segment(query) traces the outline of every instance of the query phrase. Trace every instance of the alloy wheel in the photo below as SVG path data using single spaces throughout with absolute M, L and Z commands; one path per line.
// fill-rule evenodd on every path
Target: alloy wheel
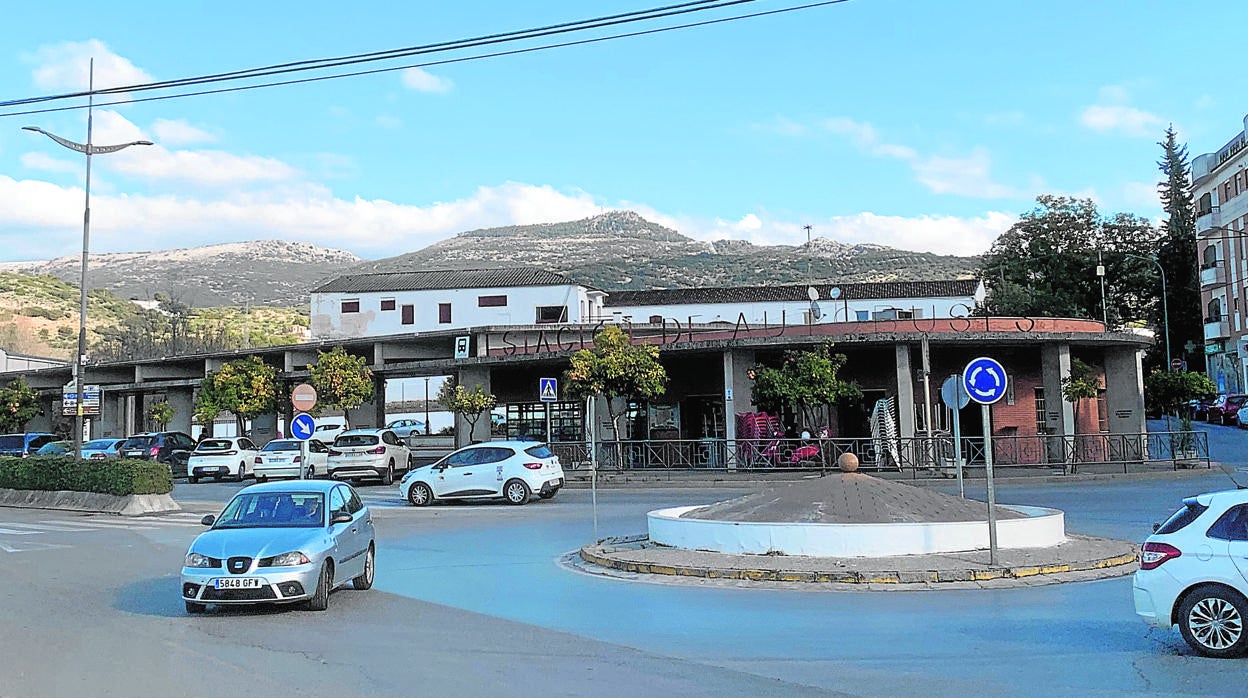
M 1192 608 L 1188 615 L 1188 626 L 1193 637 L 1204 646 L 1216 650 L 1226 650 L 1239 641 L 1244 631 L 1244 620 L 1236 606 L 1225 599 L 1214 597 L 1200 599 Z

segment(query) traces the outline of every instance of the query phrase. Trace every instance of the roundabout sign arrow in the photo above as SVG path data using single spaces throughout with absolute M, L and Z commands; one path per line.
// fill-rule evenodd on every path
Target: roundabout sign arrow
M 989 405 L 997 402 L 1005 395 L 1007 384 L 1007 376 L 1004 368 L 997 360 L 987 357 L 979 357 L 968 363 L 962 374 L 962 384 L 971 400 L 984 405 Z

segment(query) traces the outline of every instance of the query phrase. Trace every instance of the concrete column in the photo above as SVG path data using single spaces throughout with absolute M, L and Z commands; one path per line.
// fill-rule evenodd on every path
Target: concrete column
M 1050 434 L 1065 436 L 1074 435 L 1074 409 L 1071 403 L 1062 398 L 1062 380 L 1070 377 L 1071 358 L 1069 345 L 1063 344 L 1056 345 L 1046 344 L 1042 347 L 1041 359 L 1042 367 L 1042 379 L 1046 404 L 1046 421 Z
M 1109 433 L 1122 434 L 1137 434 L 1146 432 L 1143 391 L 1142 352 L 1133 348 L 1122 347 L 1112 347 L 1105 350 L 1105 360 L 1106 402 L 1108 413 Z
M 477 421 L 476 428 L 469 433 L 471 425 L 462 415 L 455 414 L 455 435 L 457 448 L 468 445 L 474 441 L 484 441 L 490 439 L 490 419 L 486 413 Z M 480 386 L 485 392 L 491 392 L 491 376 L 489 367 L 475 366 L 459 368 L 458 375 L 458 382 L 466 389 L 471 389 L 475 386 Z
M 124 403 L 123 416 L 124 414 L 123 425 L 124 425 L 123 432 L 117 436 L 129 436 L 138 433 L 139 429 L 136 428 L 136 411 L 141 405 L 137 395 L 133 394 L 128 394 L 123 397 Z
M 251 420 L 250 438 L 256 445 L 261 446 L 276 438 L 277 422 L 277 413 L 268 413 L 257 416 Z
M 385 402 L 385 379 L 374 376 L 374 385 L 373 400 L 362 404 L 358 407 L 348 411 L 348 421 L 351 428 L 380 428 L 386 425 Z
M 60 395 L 50 395 L 37 397 L 37 401 L 41 409 L 41 414 L 37 414 L 25 425 L 25 430 L 29 432 L 51 432 L 54 419 L 61 407 Z M 74 429 L 72 423 L 69 430 L 71 439 Z
M 124 396 L 113 393 L 102 393 L 101 398 L 101 414 L 93 419 L 92 426 L 92 438 L 103 438 L 112 437 L 119 438 L 121 420 L 124 410 Z
M 914 374 L 911 362 L 911 350 L 909 345 L 899 344 L 895 346 L 897 385 L 897 413 L 899 425 L 898 436 L 903 439 L 912 438 L 915 434 L 915 406 L 913 378 Z
M 170 388 L 166 394 L 166 400 L 174 409 L 174 416 L 166 428 L 171 431 L 180 431 L 190 435 L 194 411 L 193 388 L 186 387 L 182 388 Z

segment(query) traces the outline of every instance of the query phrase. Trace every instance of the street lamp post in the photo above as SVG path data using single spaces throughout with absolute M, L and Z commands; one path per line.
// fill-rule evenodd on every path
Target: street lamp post
M 79 327 L 77 349 L 73 366 L 73 377 L 76 400 L 76 411 L 73 455 L 81 459 L 84 413 L 83 372 L 86 350 L 87 290 L 87 275 L 89 250 L 91 161 L 93 155 L 113 153 L 134 145 L 154 145 L 151 141 L 141 140 L 117 145 L 97 146 L 92 144 L 93 58 L 89 70 L 87 141 L 83 144 L 65 139 L 37 127 L 27 126 L 22 129 L 42 134 L 67 148 L 86 155 L 85 194 L 80 285 Z
M 431 426 L 429 416 L 429 376 L 424 377 L 425 385 L 425 395 L 424 406 L 425 416 L 426 436 L 431 435 Z
M 1163 306 L 1163 332 L 1165 340 L 1165 350 L 1166 354 L 1167 370 L 1173 370 L 1169 332 L 1169 321 L 1167 297 L 1167 284 L 1166 275 L 1163 267 L 1156 258 L 1127 253 L 1123 253 L 1123 257 L 1133 258 L 1151 262 L 1157 266 L 1160 274 L 1162 289 L 1161 297 Z

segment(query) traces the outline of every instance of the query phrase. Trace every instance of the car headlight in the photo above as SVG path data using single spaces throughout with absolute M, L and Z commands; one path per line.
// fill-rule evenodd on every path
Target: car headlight
M 215 566 L 212 558 L 191 551 L 186 557 L 184 562 L 184 566 L 190 568 L 210 568 Z
M 293 551 L 265 559 L 261 559 L 260 566 L 273 567 L 287 567 L 310 564 L 309 558 L 303 553 L 299 551 Z

